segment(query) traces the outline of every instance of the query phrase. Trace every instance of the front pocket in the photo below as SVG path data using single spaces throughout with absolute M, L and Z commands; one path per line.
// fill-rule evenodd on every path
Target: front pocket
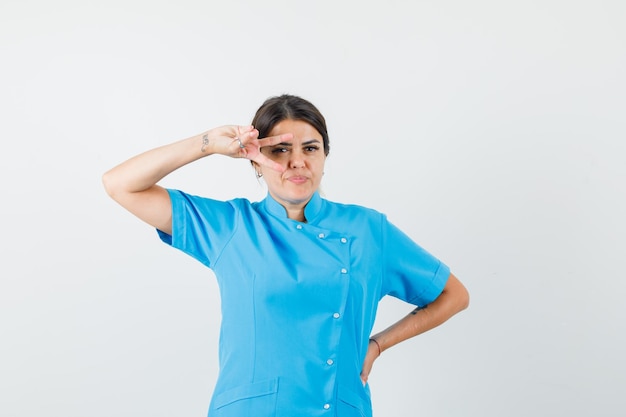
M 360 395 L 350 389 L 340 385 L 338 388 L 338 411 L 337 415 L 342 416 L 371 417 L 371 402 L 366 394 Z
M 213 400 L 212 408 L 214 412 L 209 416 L 222 417 L 230 416 L 243 417 L 251 416 L 266 417 L 271 417 L 275 415 L 277 393 L 278 389 L 278 379 L 271 379 L 250 384 L 242 385 L 231 389 L 217 395 Z

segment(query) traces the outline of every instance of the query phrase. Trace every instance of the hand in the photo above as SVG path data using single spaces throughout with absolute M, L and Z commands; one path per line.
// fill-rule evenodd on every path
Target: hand
M 234 158 L 245 158 L 272 169 L 280 172 L 284 172 L 284 167 L 261 153 L 261 147 L 271 146 L 293 139 L 293 134 L 285 134 L 258 139 L 259 131 L 252 126 L 231 126 L 219 127 L 209 132 L 210 139 L 219 144 L 219 147 L 222 148 L 221 153 Z
M 364 386 L 367 382 L 368 378 L 373 366 L 374 361 L 380 356 L 379 352 L 378 347 L 374 341 L 370 340 L 369 343 L 367 352 L 364 361 L 360 375 L 361 380 Z

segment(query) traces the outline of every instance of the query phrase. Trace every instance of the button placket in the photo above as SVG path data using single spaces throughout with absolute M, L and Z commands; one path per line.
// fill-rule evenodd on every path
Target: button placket
M 324 373 L 328 379 L 329 386 L 335 386 L 338 372 L 336 361 L 339 347 L 339 341 L 343 326 L 343 313 L 349 290 L 349 280 L 343 279 L 348 276 L 351 262 L 350 259 L 350 240 L 344 235 L 331 231 L 318 228 L 313 225 L 307 225 L 297 224 L 296 229 L 304 232 L 312 238 L 331 249 L 338 258 L 335 258 L 339 265 L 335 264 L 339 271 L 341 280 L 336 284 L 340 285 L 341 289 L 337 294 L 337 303 L 334 308 L 328 315 L 333 319 L 329 322 L 331 334 L 329 334 L 331 342 L 328 346 L 327 356 L 319 359 L 323 360 L 318 365 L 325 369 Z M 334 396 L 330 391 L 324 396 L 331 395 L 326 397 L 326 403 L 322 402 L 322 410 L 329 411 L 333 409 Z

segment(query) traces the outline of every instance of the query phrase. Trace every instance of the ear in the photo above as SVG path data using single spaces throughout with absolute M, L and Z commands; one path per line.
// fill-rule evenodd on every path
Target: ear
M 252 161 L 250 161 L 253 168 L 257 177 L 257 178 L 261 178 L 262 176 L 260 163 L 259 165 L 257 162 L 250 160 Z

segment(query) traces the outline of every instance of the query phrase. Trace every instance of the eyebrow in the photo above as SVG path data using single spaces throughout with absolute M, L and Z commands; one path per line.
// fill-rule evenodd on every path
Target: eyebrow
M 321 141 L 317 139 L 312 139 L 302 143 L 302 146 L 304 146 L 317 143 L 317 144 L 321 143 Z M 282 142 L 273 146 L 293 146 L 293 144 L 292 143 Z

